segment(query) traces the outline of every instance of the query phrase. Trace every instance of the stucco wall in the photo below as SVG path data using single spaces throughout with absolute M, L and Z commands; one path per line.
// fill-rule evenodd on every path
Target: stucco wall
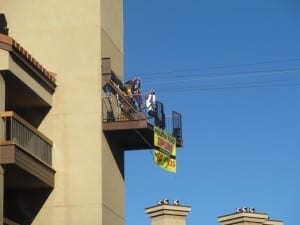
M 33 0 L 22 1 L 10 0 L 1 0 L 0 5 L 1 11 L 6 15 L 10 35 L 24 46 L 47 69 L 57 74 L 57 88 L 53 97 L 53 107 L 39 128 L 45 134 L 54 142 L 53 153 L 53 166 L 56 171 L 55 180 L 55 187 L 35 220 L 33 224 L 79 224 L 111 224 L 120 225 L 124 223 L 124 205 L 123 152 L 117 147 L 111 150 L 102 133 L 101 118 L 101 95 L 102 91 L 101 76 L 101 57 L 111 57 L 114 71 L 123 75 L 123 6 L 121 0 L 81 0 L 65 1 L 53 0 L 49 1 Z

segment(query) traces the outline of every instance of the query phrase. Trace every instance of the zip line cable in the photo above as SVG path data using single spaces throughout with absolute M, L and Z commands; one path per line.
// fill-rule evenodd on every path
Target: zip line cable
M 218 69 L 231 68 L 235 68 L 249 66 L 253 66 L 269 64 L 278 63 L 282 63 L 295 62 L 300 61 L 300 58 L 293 58 L 295 59 L 291 59 L 273 60 L 266 61 L 251 63 L 239 64 L 225 65 L 215 66 L 211 66 L 199 68 L 187 69 L 177 70 L 173 70 L 157 72 L 152 72 L 146 73 L 140 72 L 142 73 L 136 73 L 140 75 L 138 76 L 143 76 L 145 79 L 147 76 L 151 76 L 151 78 L 156 77 L 160 77 L 160 75 L 165 74 L 170 74 L 175 73 L 182 72 L 201 71 Z M 152 76 L 155 75 L 157 76 Z
M 222 83 L 224 84 L 207 85 L 199 84 L 197 87 L 197 81 L 207 81 L 226 80 L 242 78 L 248 79 L 260 76 L 260 78 L 268 76 L 270 78 L 277 75 L 284 76 L 290 76 L 286 74 L 291 73 L 300 72 L 300 68 L 291 68 L 287 69 L 281 69 L 249 71 L 237 72 L 233 72 L 202 74 L 184 75 L 168 77 L 169 78 L 152 78 L 151 81 L 141 81 L 147 87 L 152 86 L 150 89 L 156 89 L 161 92 L 168 91 L 191 91 L 212 90 L 227 89 L 268 87 L 286 87 L 299 86 L 299 84 L 291 83 L 288 84 L 284 83 L 271 84 L 277 82 L 283 82 L 300 80 L 297 78 L 283 79 L 275 80 L 273 79 L 261 81 L 247 82 L 242 83 L 230 84 Z M 188 82 L 192 83 L 196 86 L 184 87 L 172 87 L 172 83 L 178 86 L 183 83 L 187 84 Z M 167 85 L 167 88 L 159 88 L 160 84 Z M 293 75 L 294 77 L 299 75 L 298 73 Z M 159 84 L 154 86 L 154 88 L 151 84 Z M 141 93 L 141 95 L 148 95 L 145 93 Z
M 148 84 L 153 84 L 160 83 L 158 84 L 164 83 L 168 83 L 186 82 L 202 80 L 214 80 L 218 79 L 237 78 L 245 77 L 262 76 L 271 75 L 283 73 L 290 73 L 299 72 L 300 68 L 294 68 L 296 69 L 279 70 L 259 71 L 241 72 L 227 73 L 207 74 L 201 76 L 203 77 L 189 78 L 189 76 L 182 76 L 186 78 L 184 79 L 176 79 L 176 75 L 175 77 L 169 77 L 168 80 L 152 79 L 152 81 L 148 82 L 144 82 L 143 80 L 143 83 Z
M 269 84 L 261 85 L 235 86 L 211 86 L 189 87 L 173 89 L 161 89 L 159 90 L 160 92 L 171 91 L 172 93 L 177 92 L 184 92 L 201 91 L 220 90 L 242 89 L 256 88 L 273 87 L 293 87 L 300 86 L 300 83 L 291 83 L 287 84 Z
M 291 87 L 300 86 L 300 83 L 285 83 L 283 82 L 300 81 L 300 77 L 298 78 L 280 79 L 272 80 L 252 81 L 244 82 L 216 84 L 208 85 L 201 84 L 198 86 L 194 85 L 196 86 L 180 87 L 173 87 L 159 88 L 157 89 L 159 93 L 164 92 L 173 92 L 171 93 L 178 92 L 199 91 L 218 90 L 233 89 L 252 88 L 273 87 Z M 137 95 L 142 96 L 140 97 L 145 98 L 148 94 L 148 92 L 142 92 L 139 94 L 124 94 L 123 96 L 128 98 L 132 98 Z M 112 98 L 112 96 L 106 96 L 106 98 Z
M 149 79 L 153 80 L 168 79 L 173 79 L 179 77 L 179 78 L 184 77 L 203 76 L 205 77 L 210 76 L 215 76 L 238 75 L 248 74 L 265 73 L 283 73 L 288 72 L 288 73 L 292 72 L 296 72 L 300 71 L 300 68 L 290 68 L 288 69 L 280 69 L 274 70 L 276 69 L 270 70 L 266 70 L 248 71 L 231 72 L 217 73 L 212 73 L 204 74 L 206 73 L 200 74 L 191 74 L 177 75 L 170 77 L 149 78 L 143 78 L 143 80 L 147 80 Z

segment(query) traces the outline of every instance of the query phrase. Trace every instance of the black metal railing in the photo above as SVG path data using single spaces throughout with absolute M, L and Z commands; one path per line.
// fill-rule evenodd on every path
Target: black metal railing
M 103 122 L 113 122 L 126 121 L 139 119 L 142 117 L 137 117 L 135 116 L 137 112 L 144 114 L 143 118 L 148 120 L 149 123 L 162 129 L 166 131 L 171 134 L 179 140 L 182 140 L 182 117 L 180 113 L 174 111 L 169 115 L 165 115 L 164 111 L 164 107 L 161 102 L 157 101 L 155 105 L 155 116 L 149 116 L 147 112 L 147 108 L 143 108 L 138 111 L 136 106 L 134 106 L 134 103 L 127 104 L 131 101 L 129 97 L 110 94 L 103 97 L 102 102 L 102 118 Z M 127 98 L 127 101 L 122 100 L 122 98 Z
M 102 118 L 103 122 L 111 122 L 122 121 L 133 120 L 137 111 L 134 107 L 134 105 L 129 103 L 128 104 L 129 99 L 126 101 L 124 101 L 125 96 L 113 95 L 108 95 L 102 98 Z
M 173 111 L 172 114 L 172 135 L 178 139 L 178 140 L 182 141 L 182 115 L 179 113 L 175 111 Z

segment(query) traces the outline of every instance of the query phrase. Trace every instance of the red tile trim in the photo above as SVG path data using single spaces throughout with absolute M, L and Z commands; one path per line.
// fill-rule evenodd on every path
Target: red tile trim
M 6 44 L 6 45 L 10 46 L 10 52 L 13 52 L 14 50 L 20 54 L 28 61 L 38 70 L 49 80 L 54 84 L 55 84 L 56 80 L 56 74 L 52 72 L 49 71 L 44 67 L 27 51 L 16 41 L 12 38 L 6 35 L 0 34 L 0 44 Z M 0 46 L 1 49 L 1 45 Z

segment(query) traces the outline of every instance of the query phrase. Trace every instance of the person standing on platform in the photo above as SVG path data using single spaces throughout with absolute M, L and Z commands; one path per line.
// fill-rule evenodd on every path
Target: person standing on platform
M 140 87 L 141 89 L 141 82 L 139 77 L 138 77 L 134 79 L 131 87 L 131 92 L 138 106 L 139 110 L 141 110 L 143 108 L 141 92 Z
M 154 90 L 150 90 L 147 96 L 146 97 L 146 106 L 148 114 L 151 117 L 155 117 L 156 113 L 155 107 L 156 103 L 156 99 L 155 92 Z

